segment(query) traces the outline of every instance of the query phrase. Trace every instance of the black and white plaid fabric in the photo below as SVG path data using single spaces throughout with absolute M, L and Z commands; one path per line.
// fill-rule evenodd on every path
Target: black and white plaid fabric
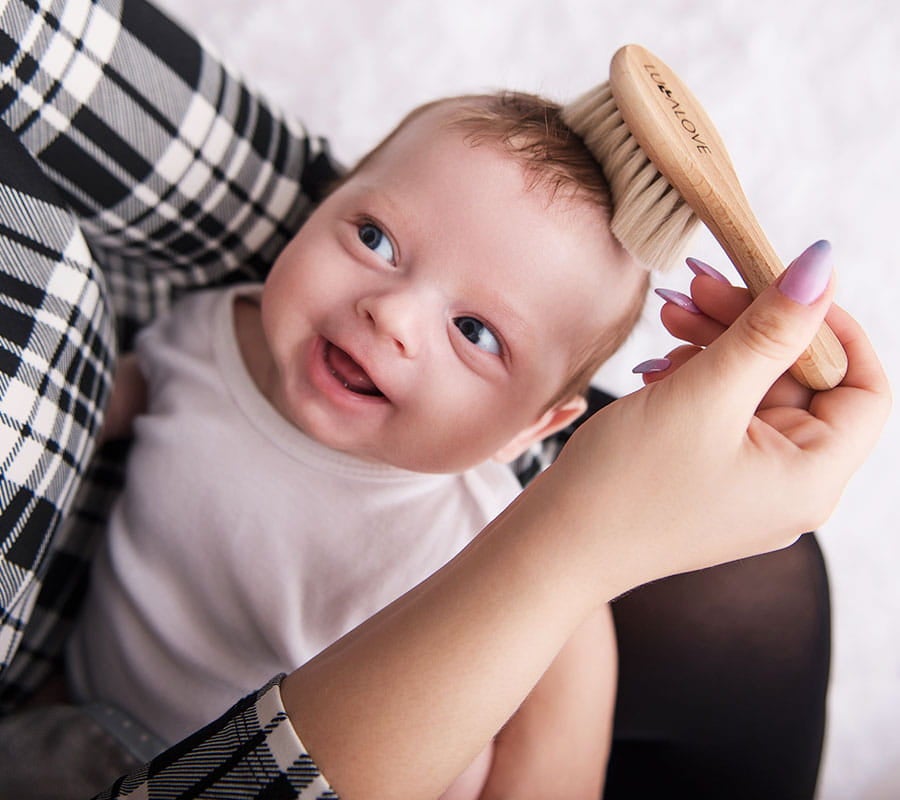
M 167 751 L 133 774 L 122 778 L 94 800 L 117 800 L 121 798 L 208 798 L 212 800 L 232 800 L 239 798 L 318 800 L 337 800 L 337 796 L 329 787 L 311 758 L 302 751 L 298 756 L 298 743 L 277 697 L 276 679 L 258 692 L 242 700 L 221 718 Z
M 0 255 L 3 268 L 0 302 L 0 339 L 3 345 L 0 367 L 0 406 L 2 526 L 0 658 L 6 666 L 17 648 L 25 623 L 33 612 L 49 544 L 48 532 L 57 527 L 87 462 L 108 388 L 114 340 L 106 307 L 102 278 L 71 215 L 54 197 L 53 186 L 45 187 L 38 167 L 26 160 L 26 155 L 7 129 L 1 130 L 3 163 L 16 165 L 15 174 L 0 176 Z M 40 193 L 29 192 L 29 187 L 39 187 Z
M 125 449 L 118 443 L 93 453 L 117 351 L 129 346 L 135 331 L 168 307 L 178 295 L 199 287 L 264 276 L 271 262 L 338 174 L 323 140 L 309 136 L 300 124 L 277 113 L 206 47 L 145 0 L 0 0 L 0 709 L 14 709 L 46 676 L 57 661 L 85 583 L 87 562 L 121 482 Z M 115 788 L 105 797 L 335 797 L 301 749 L 270 684 Z M 518 465 L 521 475 L 534 475 L 548 459 L 537 451 Z

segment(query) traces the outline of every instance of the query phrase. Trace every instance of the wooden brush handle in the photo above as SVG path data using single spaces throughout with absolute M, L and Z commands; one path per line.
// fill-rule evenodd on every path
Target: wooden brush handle
M 663 62 L 640 45 L 627 45 L 616 52 L 611 65 L 610 84 L 614 98 L 626 126 L 645 154 L 710 230 L 732 261 L 755 298 L 785 269 L 751 210 L 724 145 L 706 113 L 689 90 Z M 823 324 L 813 341 L 791 370 L 796 379 L 812 389 L 825 390 L 838 385 L 846 374 L 847 358 L 839 341 L 827 324 Z

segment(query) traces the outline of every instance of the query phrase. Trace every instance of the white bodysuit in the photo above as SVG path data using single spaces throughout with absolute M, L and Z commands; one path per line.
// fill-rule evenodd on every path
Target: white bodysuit
M 291 671 L 444 564 L 516 496 L 520 487 L 509 467 L 490 462 L 460 475 L 421 474 L 366 462 L 321 446 L 287 422 L 259 392 L 242 361 L 234 331 L 233 306 L 236 295 L 259 290 L 246 287 L 190 295 L 139 337 L 138 356 L 149 387 L 149 411 L 137 419 L 125 490 L 114 510 L 107 538 L 94 561 L 89 595 L 67 654 L 70 686 L 79 701 L 100 700 L 122 708 L 167 742 L 174 742 L 225 711 L 235 701 L 279 672 Z

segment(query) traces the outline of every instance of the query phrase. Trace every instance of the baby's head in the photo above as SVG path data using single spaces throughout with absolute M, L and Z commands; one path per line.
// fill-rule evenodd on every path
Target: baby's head
M 275 377 L 269 396 L 284 415 L 312 437 L 336 449 L 419 471 L 448 472 L 465 469 L 492 457 L 509 460 L 537 440 L 568 424 L 584 410 L 583 394 L 597 367 L 625 340 L 643 305 L 648 276 L 610 235 L 608 191 L 601 171 L 581 141 L 561 122 L 557 105 L 528 95 L 504 94 L 446 99 L 416 109 L 338 185 L 279 256 L 263 290 L 262 323 Z

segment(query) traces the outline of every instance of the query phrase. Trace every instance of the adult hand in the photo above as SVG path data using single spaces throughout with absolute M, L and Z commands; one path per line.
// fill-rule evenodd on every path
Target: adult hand
M 554 493 L 579 492 L 578 501 L 565 506 L 575 527 L 594 519 L 596 559 L 583 559 L 610 591 L 621 591 L 665 575 L 703 567 L 790 545 L 801 534 L 822 524 L 833 510 L 847 481 L 875 443 L 890 408 L 890 391 L 883 371 L 862 330 L 846 312 L 831 305 L 833 290 L 825 243 L 812 246 L 754 303 L 706 278 L 695 282 L 700 315 L 685 322 L 686 310 L 670 311 L 685 338 L 695 343 L 670 353 L 671 367 L 650 379 L 647 387 L 605 408 L 576 432 L 550 471 Z M 810 393 L 784 374 L 816 332 L 827 312 L 829 322 L 847 352 L 850 363 L 844 382 L 828 392 Z M 713 313 L 702 315 L 704 304 Z
M 643 372 L 645 384 L 655 382 L 665 377 L 718 338 L 750 305 L 752 297 L 747 287 L 730 285 L 727 278 L 712 267 L 696 259 L 688 258 L 687 264 L 697 276 L 691 284 L 691 297 L 665 289 L 658 289 L 657 293 L 667 301 L 659 313 L 664 326 L 675 337 L 690 344 L 681 346 L 668 353 L 665 359 L 652 360 L 635 368 L 635 372 Z M 814 393 L 786 372 L 775 383 L 760 403 L 760 408 L 789 405 L 799 407 L 807 407 Z M 799 257 L 828 260 L 831 254 L 829 245 L 825 242 L 817 242 Z

